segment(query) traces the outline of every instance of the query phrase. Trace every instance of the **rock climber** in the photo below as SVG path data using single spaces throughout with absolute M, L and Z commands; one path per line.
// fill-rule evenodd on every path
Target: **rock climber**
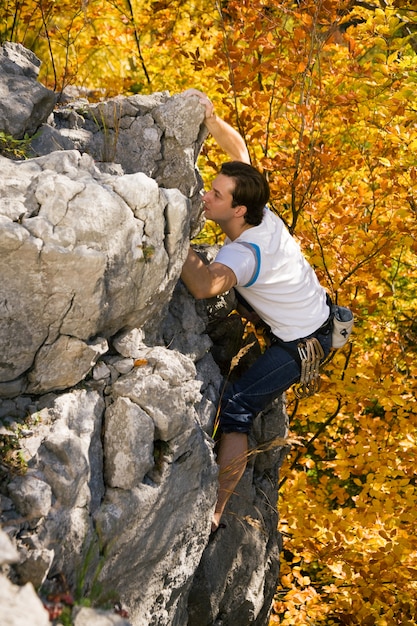
M 311 338 L 315 346 L 314 359 L 321 361 L 328 355 L 331 348 L 331 304 L 325 290 L 280 217 L 267 208 L 270 190 L 265 177 L 251 165 L 248 151 L 241 135 L 215 113 L 213 104 L 203 92 L 190 88 L 184 95 L 198 97 L 205 110 L 205 125 L 217 143 L 232 160 L 222 165 L 209 190 L 202 197 L 205 217 L 217 223 L 227 237 L 214 260 L 207 265 L 190 246 L 182 271 L 181 278 L 192 295 L 198 299 L 212 298 L 233 289 L 270 329 L 272 340 L 270 345 L 242 377 L 228 386 L 221 399 L 220 418 L 220 439 L 217 458 L 219 469 L 219 483 L 218 498 L 212 522 L 212 532 L 217 532 L 228 499 L 234 491 L 246 468 L 248 448 L 248 437 L 253 419 L 276 398 L 300 379 L 302 365 L 298 348 Z

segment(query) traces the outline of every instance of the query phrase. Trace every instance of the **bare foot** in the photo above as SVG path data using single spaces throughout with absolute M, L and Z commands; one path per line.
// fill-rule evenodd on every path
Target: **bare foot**
M 212 536 L 217 530 L 221 529 L 226 528 L 226 524 L 220 522 L 221 517 L 222 513 L 217 513 L 215 512 L 212 519 L 211 532 Z
M 215 512 L 213 515 L 211 527 L 211 532 L 216 532 L 214 531 L 218 530 L 220 522 L 221 514 Z

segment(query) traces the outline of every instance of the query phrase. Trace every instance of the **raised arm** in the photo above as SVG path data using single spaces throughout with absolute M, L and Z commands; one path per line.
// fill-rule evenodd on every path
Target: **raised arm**
M 208 130 L 222 150 L 226 152 L 232 160 L 240 161 L 245 163 L 250 164 L 249 154 L 244 141 L 240 134 L 231 126 L 215 114 L 213 105 L 209 98 L 203 92 L 192 88 L 185 91 L 182 95 L 193 96 L 198 96 L 201 102 L 205 107 L 205 124 Z

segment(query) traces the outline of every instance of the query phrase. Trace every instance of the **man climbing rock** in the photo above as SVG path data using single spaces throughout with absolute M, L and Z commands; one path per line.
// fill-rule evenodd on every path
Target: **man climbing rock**
M 205 218 L 215 221 L 226 235 L 226 240 L 213 262 L 206 265 L 190 247 L 181 275 L 183 281 L 193 296 L 198 299 L 211 298 L 233 289 L 270 329 L 271 343 L 265 351 L 237 382 L 229 385 L 221 399 L 220 420 L 221 436 L 217 460 L 219 467 L 219 486 L 218 499 L 212 522 L 212 533 L 218 529 L 225 506 L 246 468 L 248 445 L 248 437 L 253 419 L 277 397 L 299 380 L 306 362 L 317 372 L 320 361 L 328 355 L 331 347 L 331 319 L 330 302 L 324 289 L 280 218 L 266 207 L 269 197 L 269 186 L 263 175 L 251 165 L 246 145 L 239 133 L 216 115 L 212 104 L 206 94 L 191 88 L 184 94 L 198 96 L 205 107 L 205 124 L 215 140 L 233 161 L 223 164 L 210 189 L 203 196 Z

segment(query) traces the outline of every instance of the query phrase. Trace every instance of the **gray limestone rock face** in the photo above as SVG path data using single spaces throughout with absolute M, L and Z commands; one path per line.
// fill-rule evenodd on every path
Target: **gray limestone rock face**
M 44 607 L 31 582 L 26 582 L 20 585 L 14 585 L 2 572 L 0 575 L 0 614 L 3 626 L 27 626 L 29 622 L 33 626 L 48 626 L 50 623 L 48 614 Z M 6 565 L 19 562 L 20 558 L 19 554 L 6 533 L 0 529 L 0 569 Z
M 0 604 L 2 619 L 5 626 L 28 626 L 28 622 L 33 626 L 50 626 L 49 616 L 31 583 L 22 586 L 14 585 L 5 577 L 0 574 Z
M 131 622 L 124 618 L 116 614 L 105 611 L 92 609 L 92 608 L 83 607 L 76 609 L 73 613 L 73 622 L 74 626 L 130 626 Z
M 42 156 L 57 150 L 75 149 L 92 157 L 101 171 L 106 171 L 116 163 L 126 175 L 140 172 L 154 179 L 161 188 L 177 190 L 189 199 L 191 210 L 191 225 L 194 232 L 198 228 L 201 205 L 200 192 L 203 186 L 201 177 L 195 165 L 197 157 L 207 132 L 202 124 L 204 117 L 203 109 L 197 105 L 197 99 L 161 92 L 148 96 L 136 95 L 128 97 L 118 97 L 93 105 L 84 100 L 71 102 L 54 111 L 51 123 L 43 124 L 30 144 L 34 156 Z
M 204 111 L 197 99 L 164 93 L 115 98 L 95 105 L 79 99 L 51 112 L 55 97 L 36 82 L 40 60 L 20 46 L 5 43 L 0 49 L 0 128 L 18 137 L 27 132 L 38 131 L 32 141 L 33 158 L 24 161 L 0 160 L 0 444 L 19 458 L 19 472 L 1 462 L 0 517 L 8 538 L 0 532 L 0 565 L 8 575 L 0 575 L 0 612 L 10 626 L 45 626 L 50 622 L 36 592 L 61 591 L 62 582 L 78 596 L 71 616 L 75 626 L 169 626 L 267 626 L 279 568 L 278 515 L 276 505 L 279 468 L 286 454 L 285 437 L 288 425 L 283 397 L 256 420 L 250 444 L 255 451 L 225 513 L 226 527 L 210 539 L 211 518 L 217 495 L 217 469 L 213 428 L 226 370 L 242 331 L 241 321 L 229 315 L 236 305 L 233 293 L 210 302 L 195 302 L 179 279 L 191 238 L 199 224 L 201 179 L 195 163 L 207 132 L 203 124 Z M 114 598 L 127 608 L 128 618 L 100 609 L 107 598 Z
M 0 272 L 2 276 L 0 295 L 0 340 L 4 349 L 0 366 L 0 382 L 9 384 L 22 376 L 26 378 L 26 391 L 39 394 L 72 387 L 84 378 L 108 347 L 107 339 L 123 328 L 139 327 L 168 301 L 179 275 L 188 240 L 189 205 L 180 193 L 162 192 L 155 181 L 141 173 L 119 176 L 100 175 L 91 158 L 75 151 L 59 152 L 27 162 L 15 162 L 0 158 L 4 175 L 0 184 L 3 194 L 0 204 Z
M 220 528 L 209 543 L 196 570 L 188 601 L 188 626 L 245 626 L 252 624 L 259 626 L 267 626 L 278 579 L 281 542 L 277 529 L 279 518 L 277 508 L 277 486 L 280 468 L 288 451 L 285 444 L 288 428 L 288 421 L 283 400 L 281 397 L 262 415 L 257 418 L 250 441 L 252 452 L 246 471 L 229 502 L 222 520 L 226 528 Z
M 30 136 L 34 134 L 44 121 L 45 123 L 56 103 L 56 96 L 54 92 L 47 89 L 37 81 L 41 61 L 30 51 L 26 49 L 20 44 L 6 42 L 0 48 L 0 129 L 17 139 L 23 138 L 26 133 Z

